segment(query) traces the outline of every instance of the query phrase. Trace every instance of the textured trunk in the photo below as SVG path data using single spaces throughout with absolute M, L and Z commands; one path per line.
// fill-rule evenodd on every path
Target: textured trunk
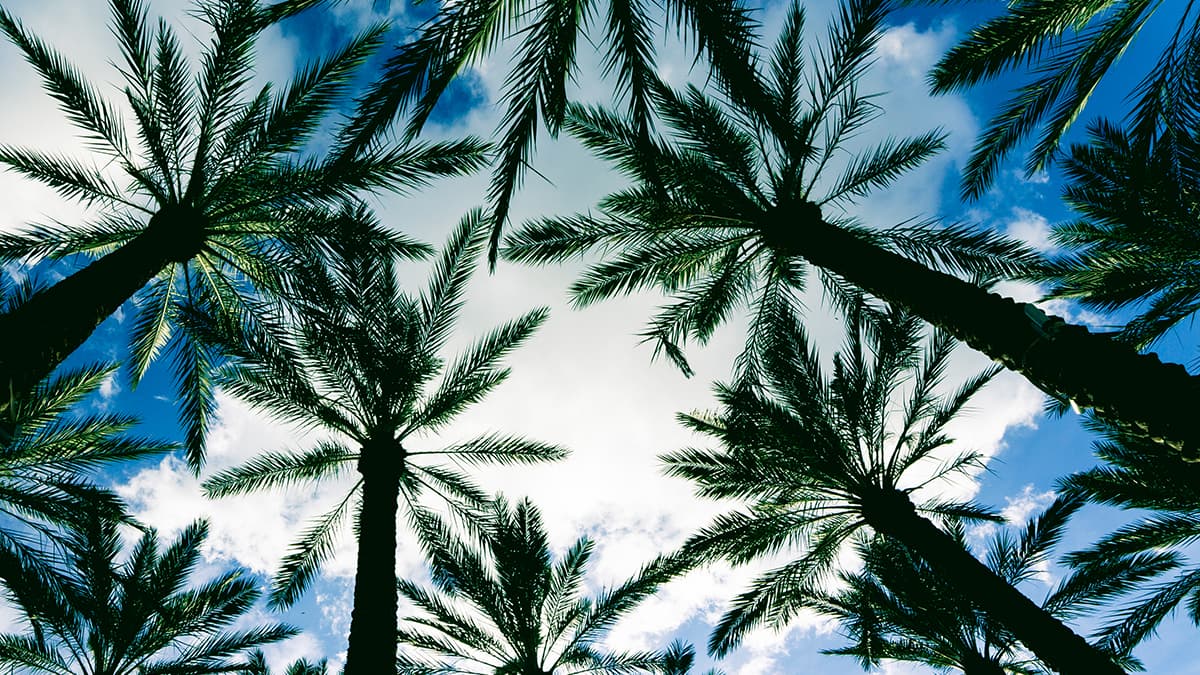
M 1159 439 L 1170 441 L 1190 460 L 1200 459 L 1200 418 L 1193 413 L 1200 398 L 1200 377 L 1190 376 L 1182 365 L 1161 362 L 1155 354 L 1140 354 L 1133 348 L 1046 314 L 1030 304 L 1016 302 L 872 245 L 821 219 L 816 207 L 809 205 L 779 211 L 779 222 L 767 225 L 766 237 L 772 245 L 834 273 L 879 298 L 904 307 L 1022 375 L 1044 390 L 1066 396 L 1079 405 L 1096 409 L 1101 416 L 1133 424 Z
M 347 657 L 344 675 L 386 675 L 395 673 L 398 596 L 396 586 L 396 520 L 400 465 L 390 448 L 378 446 L 373 448 L 365 447 L 358 467 L 363 479 L 356 573 Z
M 1007 629 L 1051 669 L 1067 675 L 1126 675 L 1111 660 L 980 562 L 952 538 L 916 512 L 907 495 L 897 491 L 880 491 L 863 499 L 863 515 L 866 522 L 879 533 L 898 541 L 923 558 L 949 585 Z
M 192 258 L 201 251 L 204 224 L 193 210 L 177 207 L 159 213 L 152 218 L 147 229 L 114 251 L 31 298 L 12 312 L 0 315 L 0 410 L 13 398 L 24 395 L 49 374 L 87 339 L 101 323 L 170 263 Z

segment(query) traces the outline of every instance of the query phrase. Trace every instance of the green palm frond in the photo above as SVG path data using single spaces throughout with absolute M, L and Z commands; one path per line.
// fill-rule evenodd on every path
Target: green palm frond
M 273 451 L 209 478 L 204 485 L 211 497 L 318 483 L 357 469 L 358 479 L 328 513 L 312 521 L 290 550 L 274 580 L 271 603 L 282 607 L 294 603 L 317 576 L 341 537 L 347 514 L 354 514 L 361 528 L 370 489 L 396 489 L 400 515 L 411 521 L 422 545 L 429 536 L 422 500 L 432 497 L 465 521 L 488 500 L 461 467 L 554 460 L 567 454 L 557 446 L 493 432 L 454 444 L 426 445 L 425 439 L 500 383 L 509 372 L 500 363 L 546 319 L 546 310 L 537 310 L 495 329 L 450 361 L 440 354 L 451 336 L 471 270 L 478 265 L 488 226 L 477 211 L 463 218 L 439 256 L 424 292 L 415 297 L 399 288 L 390 255 L 377 255 L 372 225 L 353 218 L 342 223 L 341 237 L 316 250 L 304 264 L 297 266 L 301 294 L 265 325 L 261 342 L 226 340 L 230 362 L 217 383 L 255 407 L 294 423 L 334 434 L 334 439 L 303 451 Z M 369 550 L 365 533 L 360 533 L 360 551 Z
M 1055 297 L 1074 298 L 1086 306 L 1103 311 L 1134 307 L 1139 313 L 1123 327 L 1122 336 L 1141 348 L 1149 345 L 1200 308 L 1200 294 L 1194 260 L 1198 244 L 1193 224 L 1197 216 L 1196 179 L 1200 174 L 1200 148 L 1191 127 L 1167 127 L 1150 139 L 1138 138 L 1106 121 L 1092 125 L 1089 145 L 1074 145 L 1062 164 L 1069 181 L 1064 193 L 1067 202 L 1081 215 L 1079 220 L 1054 225 L 1053 238 L 1066 250 L 1041 276 L 1052 284 L 1050 294 Z
M 1115 2 L 1111 0 L 1021 0 L 1010 4 L 1006 12 L 978 26 L 943 57 L 929 76 L 934 90 L 940 92 L 958 91 L 1025 68 L 1027 74 L 982 133 L 964 173 L 962 185 L 964 196 L 979 197 L 994 181 L 1004 159 L 1032 135 L 1037 139 L 1024 169 L 1031 174 L 1043 169 L 1058 153 L 1060 143 L 1075 121 L 1082 115 L 1091 95 L 1113 66 L 1131 46 L 1153 15 L 1168 14 L 1175 27 L 1173 36 L 1162 41 L 1154 67 L 1129 93 L 1137 102 L 1131 125 L 1145 133 L 1173 114 L 1171 109 L 1191 105 L 1185 98 L 1200 42 L 1200 20 L 1190 4 L 1176 10 L 1158 0 Z
M 57 190 L 64 197 L 97 207 L 96 222 L 82 225 L 39 226 L 0 238 L 0 257 L 9 260 L 85 255 L 105 261 L 121 253 L 126 264 L 105 267 L 98 262 L 63 280 L 89 289 L 37 294 L 18 310 L 0 315 L 4 334 L 25 336 L 0 358 L 0 380 L 22 394 L 76 348 L 104 317 L 132 298 L 135 304 L 128 366 L 135 385 L 162 353 L 172 357 L 191 464 L 198 469 L 204 457 L 203 437 L 213 410 L 212 372 L 221 360 L 180 327 L 207 314 L 224 329 L 263 321 L 254 312 L 262 295 L 277 300 L 297 284 L 291 278 L 305 252 L 329 246 L 341 219 L 371 220 L 363 209 L 352 206 L 364 191 L 417 189 L 442 176 L 463 174 L 483 167 L 488 145 L 471 138 L 365 149 L 349 157 L 312 151 L 315 140 L 340 104 L 346 103 L 358 74 L 382 43 L 387 26 L 373 25 L 346 40 L 340 47 L 300 68 L 285 86 L 250 90 L 257 40 L 271 24 L 318 4 L 318 0 L 197 2 L 195 15 L 212 32 L 194 64 L 184 55 L 175 29 L 162 21 L 153 26 L 146 4 L 138 0 L 111 0 L 113 33 L 120 47 L 119 71 L 125 107 L 106 102 L 66 59 L 26 29 L 8 11 L 0 11 L 0 29 L 41 75 L 46 88 L 107 166 L 114 165 L 128 180 L 112 177 L 95 162 L 12 146 L 0 147 L 0 164 Z M 369 230 L 382 250 L 403 241 L 376 224 Z M 420 252 L 420 247 L 395 246 L 409 256 Z
M 443 672 L 565 672 L 628 673 L 662 669 L 665 655 L 652 652 L 627 653 L 605 652 L 598 647 L 611 626 L 680 570 L 678 561 L 659 558 L 628 581 L 590 598 L 584 595 L 586 572 L 594 545 L 586 537 L 578 540 L 555 562 L 539 511 L 526 500 L 511 506 L 501 498 L 489 503 L 481 534 L 465 536 L 431 513 L 428 546 L 433 587 L 429 589 L 408 581 L 399 581 L 399 590 L 420 612 L 404 619 L 399 633 L 404 655 L 397 661 L 399 672 L 407 674 Z
M 1200 570 L 1186 554 L 1188 548 L 1200 535 L 1200 498 L 1196 468 L 1172 455 L 1166 448 L 1115 425 L 1089 420 L 1089 426 L 1103 435 L 1094 447 L 1103 465 L 1067 476 L 1059 482 L 1065 492 L 1077 498 L 1127 509 L 1149 510 L 1148 514 L 1121 526 L 1084 550 L 1071 553 L 1066 558 L 1075 570 L 1058 592 L 1070 600 L 1095 586 L 1113 597 L 1131 595 L 1132 599 L 1114 611 L 1110 604 L 1107 624 L 1095 635 L 1110 651 L 1124 655 L 1153 634 L 1161 622 L 1182 604 L 1187 604 L 1189 620 L 1200 625 L 1200 614 L 1193 609 L 1200 605 Z
M 0 664 L 51 672 L 106 672 L 118 675 L 238 672 L 243 652 L 297 635 L 297 629 L 278 623 L 240 630 L 230 627 L 252 608 L 259 594 L 255 583 L 240 570 L 229 571 L 206 583 L 190 587 L 188 581 L 201 555 L 200 550 L 207 536 L 207 525 L 201 520 L 187 527 L 161 552 L 155 532 L 147 531 L 121 561 L 121 539 L 116 522 L 83 517 L 69 527 L 62 555 L 52 563 L 52 578 L 28 572 L 8 577 L 8 599 L 37 627 L 34 638 L 8 634 L 0 636 Z
M 554 136 L 564 124 L 568 102 L 567 84 L 576 75 L 576 46 L 580 39 L 591 39 L 591 30 L 604 31 L 591 42 L 604 45 L 602 73 L 613 77 L 617 99 L 627 99 L 640 139 L 648 141 L 655 73 L 654 32 L 673 26 L 682 34 L 694 38 L 698 53 L 706 57 L 717 79 L 736 82 L 746 71 L 745 64 L 754 43 L 755 19 L 739 0 L 672 0 L 663 4 L 636 0 L 610 0 L 599 21 L 597 4 L 591 0 L 549 1 L 522 4 L 511 0 L 471 0 L 441 7 L 418 30 L 414 38 L 398 47 L 367 94 L 359 98 L 356 112 L 339 139 L 339 153 L 348 156 L 374 146 L 393 120 L 402 115 L 408 119 L 405 137 L 417 136 L 456 75 L 490 55 L 507 36 L 521 36 L 500 96 L 504 112 L 497 131 L 499 151 L 490 187 L 492 229 L 490 255 L 493 263 L 500 233 L 526 169 L 530 166 L 535 143 L 542 129 Z M 652 10 L 662 10 L 661 20 L 651 14 Z
M 570 290 L 579 306 L 653 287 L 673 298 L 651 321 L 642 336 L 685 371 L 689 370 L 680 345 L 690 339 L 704 344 L 721 323 L 749 308 L 753 327 L 765 329 L 764 312 L 774 311 L 804 288 L 810 265 L 799 255 L 810 211 L 867 242 L 933 268 L 989 281 L 1034 269 L 1038 256 L 1015 242 L 961 225 L 941 227 L 931 223 L 899 223 L 890 229 L 866 229 L 844 215 L 855 202 L 886 188 L 944 148 L 944 135 L 936 130 L 908 138 L 889 138 L 847 157 L 847 143 L 881 113 L 870 95 L 858 91 L 854 83 L 864 74 L 882 29 L 886 2 L 859 0 L 844 4 L 822 49 L 807 63 L 802 46 L 803 14 L 794 2 L 767 64 L 756 61 L 735 81 L 720 81 L 704 90 L 692 86 L 676 92 L 655 78 L 650 91 L 663 134 L 648 136 L 635 117 L 599 107 L 567 106 L 564 127 L 586 147 L 634 181 L 635 186 L 607 196 L 593 213 L 538 219 L 508 235 L 502 254 L 510 260 L 538 264 L 560 262 L 599 250 L 602 259 L 589 266 Z M 848 306 L 855 292 L 822 270 L 821 275 L 835 304 Z

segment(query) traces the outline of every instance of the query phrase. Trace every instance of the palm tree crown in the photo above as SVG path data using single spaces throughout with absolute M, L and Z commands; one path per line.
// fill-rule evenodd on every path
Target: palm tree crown
M 347 669 L 355 667 L 355 641 L 373 635 L 380 649 L 394 639 L 396 514 L 398 497 L 406 513 L 415 514 L 421 494 L 427 491 L 464 514 L 487 499 L 458 468 L 429 462 L 438 456 L 458 465 L 543 461 L 564 457 L 565 451 L 555 446 L 501 434 L 490 434 L 439 448 L 422 449 L 421 436 L 437 431 L 504 381 L 509 373 L 499 362 L 532 334 L 548 315 L 545 309 L 537 309 L 492 331 L 452 361 L 440 356 L 461 310 L 463 294 L 487 237 L 481 213 L 475 212 L 462 220 L 443 250 L 427 288 L 416 298 L 399 290 L 391 259 L 376 251 L 369 227 L 341 233 L 326 256 L 315 260 L 304 278 L 305 301 L 295 316 L 294 344 L 247 343 L 221 379 L 232 393 L 282 419 L 327 430 L 338 436 L 301 452 L 270 452 L 244 465 L 217 474 L 204 483 L 208 495 L 216 496 L 331 479 L 356 466 L 361 476 L 335 507 L 303 532 L 275 578 L 270 602 L 278 607 L 293 603 L 317 574 L 349 512 L 358 511 L 359 563 Z M 380 672 L 394 661 L 394 641 L 383 662 L 364 672 Z
M 63 675 L 193 675 L 239 671 L 244 662 L 238 658 L 248 649 L 289 638 L 299 631 L 282 624 L 270 624 L 248 629 L 229 628 L 252 608 L 259 594 L 255 580 L 240 570 L 227 571 L 198 586 L 188 587 L 188 579 L 199 561 L 208 526 L 201 520 L 185 528 L 176 540 L 161 551 L 155 531 L 146 531 L 123 562 L 119 562 L 121 537 L 117 523 L 101 518 L 86 518 L 68 533 L 63 561 L 52 583 L 36 573 L 7 580 L 7 595 L 30 626 L 31 634 L 0 634 L 0 663 L 29 672 Z
M 538 675 L 582 673 L 616 674 L 659 670 L 669 666 L 663 654 L 648 652 L 605 652 L 598 644 L 615 622 L 658 588 L 670 576 L 671 566 L 666 559 L 656 560 L 635 577 L 590 599 L 581 594 L 594 543 L 585 537 L 579 539 L 555 562 L 539 512 L 527 499 L 511 507 L 500 498 L 492 506 L 479 543 L 460 537 L 442 523 L 437 538 L 429 543 L 433 589 L 402 580 L 399 584 L 400 593 L 422 612 L 404 620 L 399 638 L 404 648 L 398 663 L 401 675 L 441 673 L 492 673 L 510 675 Z M 679 657 L 670 662 L 679 665 Z
M 717 392 L 724 409 L 717 415 L 685 415 L 680 418 L 693 429 L 717 438 L 725 447 L 720 450 L 687 449 L 665 456 L 669 473 L 693 480 L 702 496 L 743 501 L 746 508 L 717 518 L 685 544 L 682 555 L 688 560 L 727 560 L 739 565 L 780 551 L 800 550 L 799 557 L 761 576 L 737 598 L 711 634 L 709 649 L 719 656 L 731 651 L 755 626 L 786 624 L 830 578 L 849 542 L 867 529 L 906 545 L 929 563 L 960 595 L 979 605 L 1051 666 L 1064 672 L 1122 672 L 1105 657 L 964 550 L 958 542 L 928 519 L 963 521 L 997 519 L 990 510 L 971 502 L 947 498 L 931 492 L 938 484 L 980 468 L 980 456 L 971 450 L 951 454 L 945 427 L 997 371 L 993 368 L 969 380 L 947 397 L 938 392 L 955 341 L 944 333 L 935 333 L 922 350 L 921 321 L 899 309 L 877 310 L 860 303 L 848 316 L 845 348 L 833 357 L 830 377 L 794 316 L 777 318 L 759 376 L 752 371 Z
M 1011 633 L 951 587 L 927 562 L 899 543 L 879 536 L 858 541 L 858 552 L 863 561 L 862 571 L 841 574 L 845 586 L 836 592 L 814 591 L 809 604 L 820 612 L 836 618 L 851 644 L 824 652 L 855 657 L 864 668 L 878 667 L 883 659 L 909 661 L 940 669 L 956 669 L 967 675 L 1035 674 L 1046 670 L 1024 650 Z M 1078 498 L 1060 498 L 1040 515 L 1026 523 L 1017 538 L 1000 529 L 989 542 L 984 563 L 1013 586 L 1034 578 L 1054 547 L 1062 538 L 1069 518 L 1084 503 Z M 1041 606 L 1062 620 L 1080 614 L 1129 589 L 1131 584 L 1161 571 L 1159 566 L 1115 569 L 1107 579 L 1067 577 L 1048 593 Z M 966 548 L 965 528 L 955 527 L 951 533 Z M 1126 657 L 1121 664 L 1136 668 L 1136 661 Z
M 244 93 L 252 79 L 255 41 L 266 27 L 319 1 L 293 0 L 263 6 L 258 0 L 199 1 L 196 14 L 213 30 L 213 40 L 203 48 L 196 72 L 188 65 L 174 30 L 163 22 L 151 29 L 143 0 L 112 0 L 113 32 L 120 44 L 124 96 L 135 127 L 130 134 L 119 108 L 104 100 L 58 52 L 29 32 L 10 13 L 0 10 L 0 27 L 42 77 L 46 88 L 96 151 L 128 181 L 124 187 L 107 171 L 85 162 L 22 147 L 0 145 L 0 165 L 56 189 L 62 196 L 97 208 L 94 220 L 74 227 L 42 227 L 0 237 L 0 260 L 83 255 L 100 259 L 0 319 L 0 330 L 13 339 L 0 358 L 0 382 L 18 395 L 50 371 L 126 300 L 140 292 L 131 330 L 130 371 L 135 384 L 158 353 L 170 351 L 181 392 L 181 414 L 188 426 L 189 460 L 197 466 L 203 457 L 203 428 L 212 411 L 212 351 L 175 328 L 183 305 L 202 306 L 232 325 L 248 325 L 254 291 L 276 290 L 294 249 L 328 237 L 329 222 L 346 216 L 337 204 L 362 189 L 400 189 L 421 185 L 434 176 L 466 172 L 481 165 L 484 145 L 473 140 L 365 151 L 347 159 L 304 154 L 323 122 L 344 97 L 360 65 L 380 45 L 386 26 L 374 25 L 328 57 L 308 65 L 281 91 L 267 84 L 247 99 Z M 414 252 L 399 239 L 397 250 Z
M 753 304 L 761 318 L 779 303 L 796 304 L 791 295 L 805 284 L 806 267 L 790 248 L 789 239 L 807 236 L 808 219 L 825 215 L 833 226 L 884 247 L 987 279 L 1027 270 L 1034 257 L 1014 243 L 956 226 L 935 231 L 919 225 L 872 231 L 845 213 L 848 206 L 888 185 L 944 148 L 944 134 L 933 131 L 911 138 L 889 139 L 843 162 L 846 143 L 883 112 L 855 84 L 869 64 L 886 12 L 885 1 L 860 0 L 848 3 L 830 31 L 827 50 L 810 70 L 804 67 L 803 30 L 806 16 L 798 3 L 792 3 L 785 26 L 762 73 L 752 72 L 751 83 L 727 87 L 725 101 L 693 86 L 677 93 L 655 79 L 652 88 L 656 109 L 673 135 L 650 144 L 640 142 L 634 120 L 600 108 L 569 107 L 566 129 L 637 182 L 634 186 L 608 196 L 600 204 L 600 214 L 547 218 L 528 224 L 508 238 L 503 254 L 513 261 L 537 263 L 565 260 L 598 246 L 612 254 L 589 269 L 571 289 L 576 304 L 584 305 L 638 288 L 659 287 L 678 298 L 655 318 L 644 336 L 686 369 L 677 342 L 689 336 L 704 342 L 738 305 Z M 816 271 L 834 301 L 846 307 L 854 294 L 843 279 L 819 266 Z
M 1099 122 L 1092 127 L 1088 144 L 1073 145 L 1062 166 L 1069 181 L 1064 192 L 1066 202 L 1080 214 L 1079 220 L 1054 225 L 1053 238 L 1066 249 L 1042 277 L 1052 283 L 1050 296 L 1076 298 L 1085 305 L 1105 312 L 1130 307 L 1139 312 L 1122 330 L 1122 336 L 1140 347 L 1149 345 L 1200 308 L 1200 237 L 1194 224 L 1200 220 L 1200 127 L 1195 100 L 1180 104 L 1194 110 L 1148 138 L 1120 129 L 1110 122 Z M 1200 86 L 1200 69 L 1192 76 Z
M 868 63 L 887 9 L 885 0 L 851 0 L 844 5 L 811 74 L 803 66 L 803 12 L 795 1 L 768 63 L 754 65 L 736 82 L 721 82 L 724 101 L 692 87 L 685 94 L 655 85 L 657 112 L 671 128 L 672 136 L 643 143 L 632 120 L 599 108 L 570 107 L 567 128 L 587 146 L 631 177 L 635 184 L 600 201 L 598 213 L 540 219 L 509 236 L 504 253 L 509 259 L 538 264 L 566 260 L 598 247 L 606 256 L 572 286 L 578 305 L 641 288 L 658 287 L 677 299 L 654 318 L 644 336 L 686 369 L 678 342 L 689 336 L 702 341 L 739 306 L 754 305 L 750 340 L 762 335 L 763 319 L 780 306 L 796 304 L 793 291 L 804 283 L 808 263 L 815 267 L 830 299 L 844 308 L 861 290 L 909 310 L 1023 375 L 1040 387 L 1107 416 L 1144 425 L 1150 434 L 1177 443 L 1187 455 L 1200 457 L 1200 428 L 1187 402 L 1200 395 L 1200 378 L 1120 343 L 986 290 L 989 280 L 1034 274 L 1043 267 L 1036 253 L 1002 236 L 957 225 L 940 228 L 905 225 L 883 230 L 862 226 L 845 212 L 855 200 L 887 185 L 943 147 L 941 133 L 889 140 L 838 165 L 847 141 L 880 111 L 855 85 Z M 1098 361 L 1109 365 L 1103 373 L 1094 367 Z

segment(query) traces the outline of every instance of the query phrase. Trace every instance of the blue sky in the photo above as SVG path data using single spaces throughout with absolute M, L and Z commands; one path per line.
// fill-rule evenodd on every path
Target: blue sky
M 710 382 L 726 378 L 741 337 L 736 323 L 721 330 L 709 345 L 689 351 L 698 375 L 689 380 L 652 356 L 636 336 L 659 299 L 648 293 L 578 311 L 566 305 L 566 287 L 579 267 L 528 269 L 502 264 L 494 276 L 477 275 L 456 348 L 485 329 L 540 304 L 552 306 L 552 319 L 512 361 L 514 376 L 489 399 L 430 444 L 492 429 L 565 444 L 575 454 L 561 465 L 478 474 L 483 485 L 515 497 L 529 494 L 542 508 L 555 545 L 564 547 L 585 532 L 599 542 L 593 587 L 619 580 L 724 509 L 692 497 L 688 484 L 660 475 L 657 455 L 698 441 L 674 424 L 674 412 L 711 407 Z M 955 180 L 978 132 L 1006 91 L 1006 82 L 958 95 L 930 98 L 923 73 L 968 27 L 997 10 L 998 3 L 966 3 L 936 10 L 907 9 L 894 16 L 863 89 L 884 92 L 881 133 L 916 134 L 938 125 L 950 134 L 950 149 L 885 194 L 862 204 L 856 215 L 883 227 L 915 215 L 965 219 L 1043 244 L 1047 224 L 1071 217 L 1060 202 L 1057 172 L 1029 180 L 1020 174 L 1020 158 L 1009 161 L 995 188 L 975 204 L 960 203 Z M 167 536 L 201 515 L 213 521 L 205 573 L 237 563 L 267 579 L 303 521 L 327 505 L 339 486 L 210 502 L 198 495 L 195 479 L 176 457 L 127 467 L 104 477 L 127 499 L 137 515 Z M 962 442 L 989 455 L 988 471 L 975 482 L 945 487 L 1022 518 L 1050 502 L 1056 477 L 1091 465 L 1090 441 L 1073 416 L 1045 419 L 1040 394 L 1018 376 L 1005 374 L 984 393 L 957 431 Z M 717 568 L 698 571 L 672 584 L 614 631 L 610 642 L 617 647 L 659 648 L 677 637 L 703 645 L 711 622 L 754 570 Z M 259 80 L 281 82 L 294 67 L 345 39 L 353 29 L 389 16 L 402 37 L 424 9 L 407 12 L 404 3 L 354 0 L 308 14 L 268 33 L 259 48 Z M 541 140 L 534 165 L 550 182 L 531 175 L 514 205 L 513 220 L 587 209 L 600 196 L 621 184 L 619 178 L 568 138 Z M 112 37 L 100 28 L 108 14 L 99 0 L 6 0 L 5 7 L 82 66 L 106 94 L 115 100 Z M 816 672 L 837 674 L 862 672 L 852 661 L 816 653 L 840 642 L 835 627 L 813 616 L 801 616 L 786 631 L 758 633 L 719 666 L 732 675 Z M 305 629 L 305 635 L 269 652 L 277 662 L 301 656 L 340 660 L 348 618 L 354 547 L 348 532 L 336 558 L 312 591 L 282 618 Z M 0 45 L 0 66 L 11 94 L 0 108 L 0 141 L 81 154 L 84 150 L 11 45 Z M 383 195 L 374 200 L 384 223 L 438 245 L 461 215 L 485 199 L 487 176 L 445 181 L 418 195 Z M 505 73 L 504 54 L 497 54 L 457 83 L 429 127 L 431 135 L 490 134 L 497 118 L 496 98 Z M 223 398 L 205 475 L 243 461 L 259 451 L 304 444 L 303 434 L 268 421 L 237 402 Z M 177 438 L 166 369 L 159 366 L 133 391 L 122 374 L 92 404 L 141 414 L 147 434 Z M 0 175 L 0 230 L 55 218 L 70 223 L 81 211 L 10 175 Z M 1195 673 L 1184 643 L 1193 639 L 1195 629 L 1179 616 L 1137 652 L 1153 673 Z M 1113 82 L 1100 88 L 1085 118 L 1123 116 L 1123 95 L 1151 54 L 1139 43 L 1126 57 Z M 1078 517 L 1063 550 L 1085 545 L 1130 516 L 1091 506 Z M 121 359 L 125 326 L 120 316 L 106 322 L 74 361 Z M 681 44 L 668 39 L 661 54 L 662 75 L 675 84 L 704 81 Z M 576 94 L 581 100 L 604 100 L 609 88 L 595 79 L 597 58 L 584 42 Z M 841 334 L 836 320 L 815 295 L 807 299 L 812 332 L 831 350 Z M 1195 356 L 1191 330 L 1165 338 L 1160 349 L 1170 358 L 1190 362 Z M 205 38 L 198 25 L 185 16 L 186 0 L 151 1 L 151 8 Z M 835 4 L 824 0 L 808 3 L 810 35 L 817 35 Z M 962 378 L 986 365 L 986 358 L 963 349 L 951 372 Z M 418 578 L 423 572 L 413 545 L 401 543 L 400 573 Z M 1048 309 L 1103 326 L 1108 320 L 1058 302 Z M 778 24 L 780 4 L 772 2 L 762 12 L 768 41 Z M 421 284 L 426 269 L 417 263 L 401 270 L 405 283 Z M 1027 300 L 1039 297 L 1037 289 L 1009 285 L 1006 290 Z M 49 282 L 69 269 L 39 269 Z M 1027 590 L 1036 599 L 1047 589 L 1032 583 Z M 890 664 L 887 673 L 922 672 Z

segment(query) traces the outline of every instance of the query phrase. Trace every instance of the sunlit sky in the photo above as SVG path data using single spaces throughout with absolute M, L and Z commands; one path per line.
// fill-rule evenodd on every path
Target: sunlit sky
M 537 305 L 552 306 L 551 320 L 510 361 L 514 374 L 491 397 L 437 437 L 419 440 L 429 446 L 491 430 L 524 435 L 569 447 L 574 455 L 555 465 L 477 472 L 476 480 L 513 498 L 527 495 L 540 506 L 555 545 L 563 549 L 583 533 L 597 540 L 598 553 L 590 583 L 595 588 L 621 580 L 660 551 L 669 550 L 727 506 L 697 500 L 686 482 L 662 476 L 658 455 L 699 441 L 676 425 L 674 413 L 712 407 L 711 384 L 728 376 L 742 333 L 737 321 L 720 330 L 708 346 L 687 349 L 697 374 L 689 379 L 652 355 L 636 336 L 661 298 L 648 293 L 575 311 L 566 301 L 566 288 L 580 266 L 533 269 L 501 263 L 494 275 L 477 274 L 453 350 L 484 331 Z M 1020 173 L 1020 157 L 1009 162 L 993 190 L 972 205 L 959 202 L 956 179 L 979 130 L 1006 91 L 1004 83 L 958 95 L 930 97 L 924 79 L 930 67 L 970 26 L 1003 4 L 980 2 L 936 10 L 906 10 L 892 17 L 862 91 L 880 91 L 885 114 L 861 140 L 945 129 L 951 148 L 886 192 L 857 206 L 854 213 L 868 223 L 884 227 L 918 215 L 970 220 L 1048 250 L 1048 224 L 1071 217 L 1059 201 L 1060 184 L 1054 171 L 1028 179 Z M 346 484 L 210 501 L 198 492 L 201 478 L 268 449 L 301 446 L 304 437 L 223 396 L 206 469 L 198 480 L 176 456 L 127 467 L 102 477 L 125 498 L 136 516 L 168 537 L 199 516 L 212 522 L 203 575 L 241 564 L 267 581 L 304 520 L 326 509 Z M 959 440 L 989 456 L 987 473 L 944 488 L 979 499 L 1019 521 L 1051 502 L 1056 477 L 1091 465 L 1090 442 L 1073 416 L 1055 420 L 1042 416 L 1043 395 L 1017 375 L 1003 374 L 985 391 L 954 429 Z M 758 568 L 698 570 L 670 584 L 611 632 L 610 646 L 657 650 L 678 637 L 703 648 L 710 625 Z M 259 46 L 257 80 L 283 83 L 293 70 L 376 18 L 391 17 L 394 40 L 402 40 L 419 17 L 399 2 L 352 1 L 314 11 L 267 32 Z M 116 43 L 106 28 L 109 8 L 100 0 L 3 0 L 3 6 L 74 61 L 111 100 L 117 101 Z M 530 174 L 513 208 L 513 220 L 585 210 L 622 180 L 566 137 L 540 140 L 534 166 L 548 181 Z M 267 649 L 276 668 L 296 657 L 344 659 L 355 548 L 348 531 L 324 575 L 303 600 L 281 617 L 305 630 L 302 636 Z M 782 631 L 761 630 L 718 666 L 732 675 L 862 672 L 852 660 L 817 653 L 842 643 L 835 624 L 804 614 Z M 4 96 L 0 100 L 0 141 L 86 156 L 85 149 L 14 46 L 0 43 Z M 385 224 L 439 246 L 462 214 L 485 199 L 487 175 L 441 182 L 416 196 L 379 195 L 372 200 Z M 498 116 L 497 93 L 507 71 L 503 52 L 474 68 L 455 88 L 428 131 L 432 136 L 491 135 Z M 179 439 L 164 363 L 133 391 L 122 373 L 90 405 L 140 414 L 146 433 Z M 11 174 L 0 173 L 0 228 L 10 231 L 30 222 L 77 221 L 83 210 Z M 1196 630 L 1177 616 L 1136 652 L 1152 673 L 1195 673 L 1185 647 Z M 1115 81 L 1098 92 L 1086 116 L 1123 116 L 1122 96 L 1146 59 L 1140 46 L 1129 53 Z M 1083 546 L 1131 517 L 1113 510 L 1089 506 L 1076 520 L 1060 553 Z M 126 353 L 122 313 L 106 322 L 72 361 L 119 360 Z M 208 36 L 186 13 L 188 0 L 150 0 L 151 11 L 177 26 L 192 54 Z M 705 82 L 684 46 L 670 39 L 661 54 L 662 77 L 676 84 Z M 842 335 L 838 320 L 815 293 L 806 298 L 810 330 L 831 351 Z M 604 101 L 610 86 L 595 79 L 599 57 L 583 41 L 576 98 Z M 1192 334 L 1170 335 L 1160 347 L 1169 358 L 1190 362 L 1194 357 Z M 836 5 L 832 0 L 806 1 L 811 36 L 820 34 Z M 399 575 L 421 578 L 421 558 L 408 538 L 401 540 Z M 953 366 L 952 381 L 986 367 L 987 359 L 963 347 Z M 1101 327 L 1113 321 L 1061 303 L 1050 303 L 1050 311 Z M 761 14 L 768 43 L 780 23 L 782 3 L 770 0 Z M 416 290 L 428 269 L 415 262 L 401 267 L 402 280 Z M 1039 289 L 1009 284 L 1001 289 L 1025 300 L 1039 297 Z M 1049 586 L 1034 581 L 1023 590 L 1039 600 Z M 886 673 L 924 672 L 892 663 Z M 8 609 L 0 619 L 11 626 L 16 616 Z M 267 618 L 265 607 L 251 621 Z

